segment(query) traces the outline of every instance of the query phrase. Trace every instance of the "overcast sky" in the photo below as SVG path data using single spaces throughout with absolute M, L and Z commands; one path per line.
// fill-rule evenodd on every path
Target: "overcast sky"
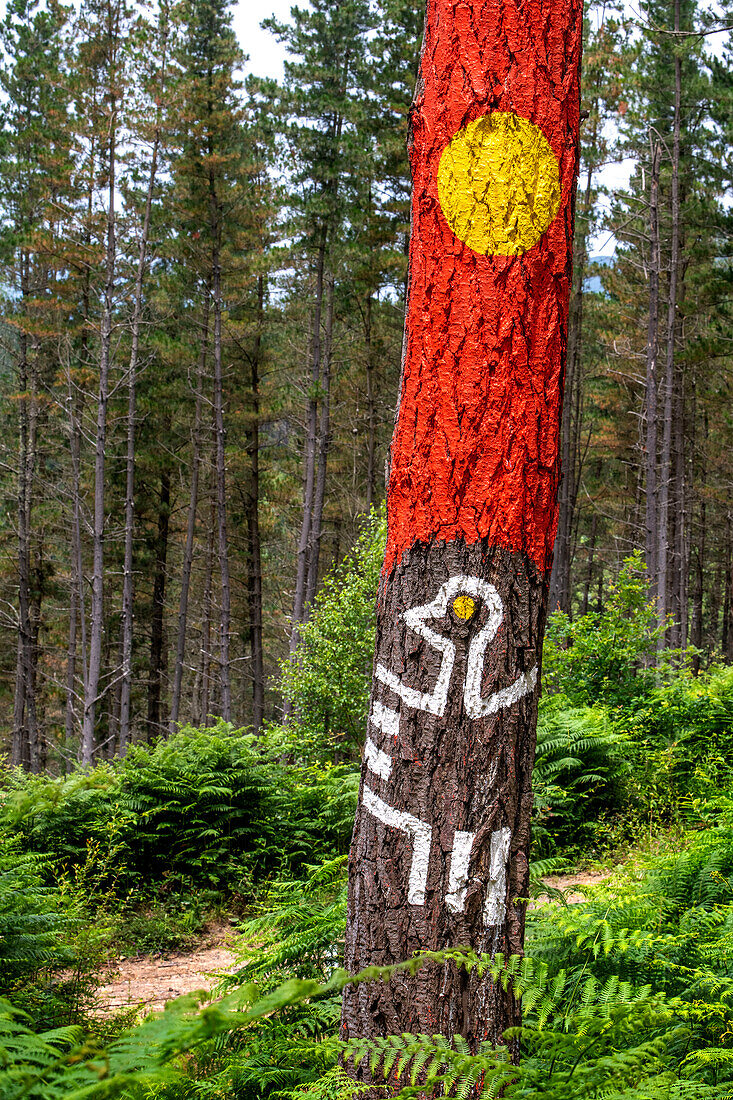
M 259 28 L 262 20 L 274 14 L 279 19 L 289 22 L 289 14 L 294 0 L 240 0 L 233 12 L 235 27 L 241 46 L 249 56 L 250 60 L 246 71 L 259 76 L 271 76 L 281 80 L 283 74 L 283 62 L 285 51 L 272 34 Z M 299 0 L 303 7 L 304 0 Z
M 281 80 L 283 73 L 284 49 L 272 34 L 259 28 L 261 21 L 273 14 L 287 23 L 293 0 L 239 0 L 234 16 L 235 28 L 242 46 L 250 58 L 245 71 L 260 76 L 271 76 Z M 607 187 L 623 187 L 627 185 L 632 165 L 628 164 L 609 166 L 604 173 L 604 181 Z M 607 233 L 599 236 L 598 240 L 593 242 L 593 250 L 599 254 L 613 255 L 615 243 Z M 302 7 L 307 0 L 299 0 Z

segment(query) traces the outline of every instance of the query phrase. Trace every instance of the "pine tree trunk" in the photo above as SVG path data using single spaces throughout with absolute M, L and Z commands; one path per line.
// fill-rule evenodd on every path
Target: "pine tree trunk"
M 658 590 L 658 571 L 657 544 L 659 517 L 657 481 L 658 443 L 657 375 L 658 349 L 659 286 L 661 265 L 658 204 L 661 157 L 661 142 L 657 140 L 653 146 L 650 185 L 649 220 L 650 228 L 649 291 L 649 307 L 646 356 L 646 436 L 645 441 L 646 469 L 645 545 L 647 572 L 650 584 L 650 596 L 656 597 Z
M 165 469 L 161 472 L 158 514 L 158 528 L 155 546 L 155 567 L 153 585 L 150 656 L 148 686 L 147 724 L 148 738 L 151 742 L 164 732 L 161 711 L 161 698 L 166 667 L 165 626 L 165 602 L 167 582 L 167 562 L 171 493 L 170 471 Z
M 672 521 L 673 440 L 676 372 L 675 367 L 675 342 L 677 331 L 677 295 L 680 258 L 679 254 L 680 228 L 679 177 L 681 120 L 681 58 L 675 55 L 675 78 L 671 189 L 671 235 L 669 289 L 667 321 L 663 432 L 660 471 L 660 501 L 658 563 L 659 586 L 658 591 L 659 622 L 664 622 L 672 609 L 670 578 L 674 548 L 671 537 Z M 679 31 L 680 15 L 680 2 L 675 0 L 675 30 Z M 660 648 L 665 644 L 665 639 L 660 637 Z
M 296 578 L 290 640 L 290 653 L 294 652 L 298 642 L 299 628 L 303 621 L 306 604 L 306 595 L 311 545 L 317 461 L 318 391 L 321 372 L 322 348 L 321 323 L 323 304 L 327 231 L 324 226 L 318 249 L 316 271 L 316 290 L 311 341 L 311 385 L 308 400 L 306 434 L 304 458 L 303 501 L 303 514 L 297 553 Z
M 567 360 L 565 374 L 561 434 L 561 480 L 559 494 L 558 526 L 550 584 L 549 606 L 552 611 L 558 608 L 568 614 L 571 609 L 572 581 L 571 574 L 574 554 L 573 533 L 576 522 L 576 508 L 581 472 L 580 440 L 582 407 L 582 336 L 585 274 L 587 259 L 587 240 L 585 235 L 574 253 L 568 336 Z M 588 165 L 581 212 L 585 219 L 591 214 L 592 202 L 593 165 Z M 597 125 L 590 138 L 592 145 L 597 139 Z
M 416 952 L 462 946 L 490 955 L 521 953 L 528 882 L 532 773 L 541 651 L 557 512 L 562 377 L 566 351 L 573 235 L 572 212 L 578 149 L 581 3 L 506 0 L 499 9 L 429 0 L 422 63 L 412 120 L 413 225 L 404 361 L 388 488 L 388 544 L 378 601 L 375 672 L 359 803 L 350 857 L 346 965 L 350 971 L 410 958 Z M 486 975 L 434 962 L 384 983 L 362 983 L 345 989 L 342 1038 L 409 1032 L 465 1036 L 473 1050 L 485 1038 L 495 1043 L 520 1017 L 514 998 Z M 522 178 L 519 189 L 502 192 L 502 180 Z M 494 198 L 490 209 L 477 197 L 487 193 Z M 354 1076 L 371 1080 L 363 1064 Z
M 724 660 L 733 664 L 733 522 L 729 514 L 725 542 L 725 572 L 721 638 L 721 648 Z
M 119 755 L 125 755 L 130 735 L 130 703 L 132 676 L 132 652 L 134 613 L 133 598 L 134 504 L 136 387 L 143 300 L 143 286 L 146 269 L 153 196 L 155 188 L 160 131 L 156 130 L 152 151 L 142 229 L 140 237 L 131 328 L 131 348 L 128 372 L 128 404 L 126 478 L 124 561 L 123 570 L 122 629 L 122 674 L 120 690 Z
M 191 477 L 185 547 L 181 574 L 176 653 L 171 708 L 169 720 L 169 732 L 174 733 L 179 719 L 185 657 L 189 597 L 191 576 L 194 554 L 202 443 L 202 423 L 204 384 L 208 351 L 211 286 L 208 280 L 204 287 L 201 333 L 201 344 L 198 362 L 192 443 Z
M 326 277 L 327 295 L 323 354 L 322 361 L 323 365 L 319 383 L 321 407 L 320 411 L 317 450 L 318 455 L 316 489 L 314 496 L 310 548 L 306 589 L 306 599 L 303 618 L 307 617 L 316 595 L 318 580 L 323 523 L 328 455 L 330 447 L 331 424 L 330 419 L 330 405 L 334 304 L 334 276 L 330 274 Z
M 211 706 L 211 626 L 214 546 L 216 523 L 216 503 L 212 499 L 205 565 L 205 576 L 203 598 L 201 656 L 201 683 L 199 725 L 209 725 Z
M 92 585 L 90 619 L 89 661 L 86 679 L 82 730 L 81 759 L 82 765 L 89 766 L 93 763 L 95 748 L 95 718 L 99 692 L 104 632 L 104 572 L 106 443 L 113 304 L 116 252 L 116 220 L 115 216 L 116 182 L 116 109 L 113 95 L 110 118 L 108 203 L 105 260 L 105 278 L 101 328 L 97 417 L 95 441 L 94 500 L 92 538 Z
M 374 367 L 372 341 L 372 297 L 370 292 L 366 297 L 365 316 L 366 376 L 367 418 L 367 465 L 366 488 L 366 507 L 369 511 L 375 502 L 376 492 L 376 409 L 374 386 Z
M 247 450 L 249 462 L 249 482 L 246 493 L 245 508 L 247 522 L 248 546 L 247 591 L 248 596 L 250 653 L 252 673 L 252 724 L 254 732 L 258 733 L 264 720 L 264 703 L 265 685 L 263 639 L 262 578 L 261 544 L 259 518 L 260 483 L 259 460 L 260 388 L 259 382 L 261 349 L 265 315 L 264 306 L 264 275 L 258 277 L 258 326 L 254 349 L 250 361 L 250 394 L 252 405 L 251 417 L 247 430 Z
M 227 722 L 231 721 L 230 646 L 231 602 L 228 551 L 226 501 L 226 464 L 222 356 L 222 318 L 220 250 L 216 244 L 212 259 L 212 283 L 214 314 L 213 350 L 214 358 L 214 402 L 216 441 L 216 481 L 218 550 L 221 592 L 221 609 L 219 629 L 220 701 L 221 717 Z M 216 210 L 215 233 L 218 240 L 221 213 L 217 202 Z
M 87 628 L 82 545 L 81 456 L 81 420 L 83 415 L 82 396 L 74 397 L 72 380 L 69 376 L 69 389 L 68 404 L 70 419 L 70 448 L 72 479 L 72 506 L 70 547 L 71 597 L 70 603 L 74 614 L 70 620 L 67 665 L 67 687 L 65 724 L 67 739 L 73 738 L 76 724 L 77 702 L 80 696 L 76 686 L 77 675 L 78 633 L 81 641 L 81 676 L 82 682 L 81 703 L 86 695 L 87 653 Z
M 19 442 L 17 504 L 19 631 L 13 720 L 12 759 L 14 764 L 23 766 L 32 772 L 38 772 L 38 731 L 33 670 L 33 636 L 31 618 L 31 527 L 33 482 L 35 462 L 34 433 L 33 427 L 35 398 L 31 392 L 29 361 L 29 343 L 27 334 L 22 327 L 19 334 L 18 382 L 20 391 L 19 408 Z M 26 305 L 30 296 L 28 255 L 22 252 L 20 261 L 21 273 L 21 301 Z

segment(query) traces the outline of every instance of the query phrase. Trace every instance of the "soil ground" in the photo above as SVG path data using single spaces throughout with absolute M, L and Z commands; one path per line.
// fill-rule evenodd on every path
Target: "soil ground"
M 162 958 L 146 956 L 121 958 L 109 966 L 104 984 L 97 991 L 99 1013 L 104 1016 L 126 1008 L 139 1006 L 142 1014 L 163 1008 L 168 1001 L 182 994 L 201 989 L 212 990 L 222 975 L 233 970 L 236 965 L 236 956 L 232 948 L 236 936 L 228 925 L 213 926 L 193 950 Z M 548 876 L 545 880 L 549 886 L 563 890 L 569 903 L 583 901 L 582 887 L 596 884 L 608 877 L 608 873 L 596 872 L 584 872 L 570 875 Z M 549 900 L 541 896 L 537 901 Z
M 590 871 L 567 875 L 545 876 L 543 880 L 549 887 L 562 890 L 569 904 L 583 901 L 586 897 L 582 890 L 583 887 L 597 885 L 610 877 L 610 872 L 600 872 Z M 550 900 L 547 895 L 539 895 L 537 902 Z
M 235 936 L 229 926 L 215 926 L 210 928 L 196 947 L 189 952 L 173 954 L 164 958 L 145 956 L 119 958 L 107 968 L 104 984 L 97 990 L 98 1010 L 102 1016 L 139 1004 L 142 1014 L 155 1010 L 161 1010 L 169 1000 L 186 993 L 201 989 L 210 990 L 214 988 L 222 975 L 236 967 L 236 957 L 230 946 Z

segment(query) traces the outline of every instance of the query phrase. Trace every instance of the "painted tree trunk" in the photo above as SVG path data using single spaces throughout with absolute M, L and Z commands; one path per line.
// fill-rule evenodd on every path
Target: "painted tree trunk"
M 379 595 L 376 660 L 361 790 L 350 858 L 346 965 L 350 971 L 409 958 L 414 952 L 461 945 L 492 954 L 521 952 L 528 881 L 532 771 L 541 650 L 557 511 L 560 418 L 570 290 L 574 195 L 578 146 L 582 0 L 429 1 L 420 77 L 411 115 L 413 195 L 409 290 L 400 401 L 390 457 L 387 552 Z M 431 963 L 387 983 L 354 985 L 346 989 L 342 1020 L 343 1038 L 407 1031 L 464 1035 L 473 1046 L 488 1038 L 496 1043 L 519 1016 L 512 998 L 487 978 Z

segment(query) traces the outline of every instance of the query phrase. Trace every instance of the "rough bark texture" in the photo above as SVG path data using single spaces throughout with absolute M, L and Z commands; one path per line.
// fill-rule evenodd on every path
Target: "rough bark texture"
M 410 283 L 400 407 L 391 453 L 388 568 L 418 539 L 465 537 L 470 542 L 486 536 L 491 544 L 524 551 L 544 570 L 551 561 L 559 475 L 558 434 L 571 272 L 572 212 L 577 164 L 581 3 L 518 2 L 429 0 L 421 77 L 412 113 L 413 230 L 410 257 Z M 494 112 L 510 112 L 539 126 L 558 161 L 562 194 L 557 215 L 536 245 L 520 255 L 481 255 L 459 240 L 442 214 L 437 187 L 438 166 L 445 146 L 465 124 Z
M 657 563 L 658 491 L 657 487 L 658 435 L 658 344 L 659 284 L 661 265 L 659 225 L 659 179 L 662 149 L 660 141 L 656 141 L 653 146 L 650 186 L 649 221 L 650 225 L 649 292 L 649 314 L 646 359 L 646 485 L 645 540 L 646 561 L 652 596 L 656 595 Z
M 456 540 L 450 543 L 416 544 L 383 583 L 379 609 L 375 686 L 368 735 L 377 752 L 367 749 L 359 813 L 352 846 L 346 966 L 353 973 L 367 965 L 389 965 L 418 952 L 468 944 L 479 952 L 521 953 L 525 907 L 514 899 L 527 897 L 531 775 L 535 743 L 536 689 L 546 592 L 545 580 L 526 556 Z M 504 1029 L 517 1021 L 513 1002 L 486 977 L 479 979 L 451 966 L 428 965 L 413 977 L 403 974 L 386 983 L 352 986 L 344 994 L 343 1029 L 346 1036 L 411 1032 L 462 1034 L 474 1044 L 488 1038 L 497 1043 Z M 415 710 L 378 676 L 383 668 L 426 696 L 437 689 L 445 656 L 406 624 L 403 610 L 431 603 L 450 584 L 443 615 L 440 607 L 425 625 L 455 646 L 444 712 L 438 715 Z M 521 700 L 478 718 L 470 694 L 475 655 L 481 648 L 480 696 L 486 702 L 520 682 Z M 496 597 L 483 598 L 463 576 L 490 584 L 501 600 L 502 618 L 494 637 L 491 622 Z M 387 805 L 423 824 L 422 836 L 385 821 Z M 468 621 L 458 616 L 453 605 L 463 594 L 472 598 L 476 609 Z M 504 842 L 511 846 L 497 862 L 496 849 Z
M 184 669 L 190 585 L 194 554 L 202 442 L 201 438 L 204 382 L 208 350 L 209 317 L 211 288 L 208 282 L 204 286 L 203 305 L 203 317 L 201 331 L 201 345 L 197 369 L 195 406 L 192 442 L 191 477 L 187 524 L 186 539 L 181 575 L 181 588 L 179 601 L 178 628 L 171 709 L 169 721 L 169 732 L 174 734 L 178 722 Z
M 360 801 L 351 850 L 346 965 L 351 971 L 408 958 L 416 951 L 460 945 L 491 953 L 522 951 L 524 912 L 516 897 L 526 896 L 537 686 L 557 509 L 560 416 L 571 275 L 573 201 L 577 164 L 582 3 L 552 0 L 429 0 L 421 70 L 412 116 L 413 223 L 404 361 L 388 488 L 388 544 L 378 606 L 377 652 Z M 409 1031 L 465 1035 L 473 1045 L 487 1037 L 496 1043 L 517 1018 L 517 1005 L 489 981 L 432 964 L 383 984 L 348 987 L 343 1001 L 343 1038 Z

